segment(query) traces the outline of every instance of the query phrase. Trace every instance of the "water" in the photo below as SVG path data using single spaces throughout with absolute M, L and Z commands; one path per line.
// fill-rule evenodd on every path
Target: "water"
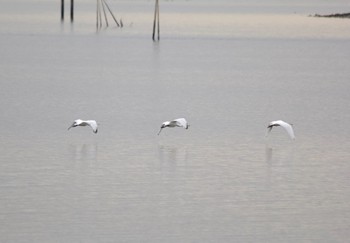
M 151 41 L 153 1 L 111 2 L 113 9 L 120 9 L 126 27 L 104 29 L 96 33 L 94 19 L 95 4 L 76 1 L 76 21 L 74 25 L 59 22 L 59 5 L 42 1 L 21 2 L 4 1 L 0 16 L 1 24 L 0 97 L 1 126 L 0 153 L 0 242 L 311 242 L 345 242 L 349 237 L 349 144 L 350 128 L 346 125 L 349 118 L 349 20 L 309 18 L 307 14 L 341 12 L 349 5 L 341 2 L 315 4 L 311 1 L 279 4 L 271 0 L 263 6 L 256 1 L 231 3 L 224 0 L 216 4 L 206 1 L 185 1 L 161 2 L 161 40 L 158 44 Z M 294 124 L 297 140 L 291 141 L 282 129 L 273 129 L 269 138 L 265 138 L 267 122 L 280 118 Z M 156 136 L 162 121 L 185 116 L 191 125 L 189 129 L 164 129 L 160 136 Z M 94 135 L 89 128 L 67 129 L 75 118 L 96 119 L 100 124 L 99 133 Z

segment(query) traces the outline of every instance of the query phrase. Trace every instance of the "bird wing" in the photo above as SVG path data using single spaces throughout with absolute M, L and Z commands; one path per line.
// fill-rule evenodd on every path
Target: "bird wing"
M 271 131 L 273 126 L 268 126 L 267 129 L 266 136 L 268 136 L 268 135 Z
M 178 124 L 176 120 L 174 120 L 169 122 L 164 126 L 170 127 L 174 127 L 178 126 Z
M 277 126 L 282 124 L 280 123 L 286 123 L 281 120 L 277 120 L 275 121 L 271 121 L 269 124 L 269 126 Z
M 98 126 L 96 121 L 94 120 L 89 120 L 85 122 L 92 128 L 94 133 L 97 133 L 98 131 Z
M 188 128 L 188 124 L 185 118 L 179 118 L 177 119 L 176 119 L 172 122 L 176 122 L 176 125 L 180 127 L 184 127 L 186 129 Z
M 278 124 L 284 128 L 287 132 L 291 138 L 291 139 L 295 139 L 294 130 L 293 132 L 293 127 L 289 124 L 283 121 L 278 121 Z

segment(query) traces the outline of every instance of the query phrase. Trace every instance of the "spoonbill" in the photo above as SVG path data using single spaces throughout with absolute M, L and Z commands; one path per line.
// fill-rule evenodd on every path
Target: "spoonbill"
M 72 125 L 68 128 L 68 130 L 73 127 L 82 126 L 90 126 L 93 130 L 94 133 L 97 133 L 98 131 L 98 126 L 96 121 L 94 120 L 84 120 L 78 119 L 74 121 Z
M 177 118 L 179 119 L 175 119 L 171 121 L 166 121 L 162 123 L 160 130 L 158 133 L 158 135 L 160 134 L 163 128 L 169 127 L 173 128 L 174 127 L 182 127 L 186 129 L 188 129 L 189 125 L 185 118 Z
M 272 128 L 276 126 L 280 126 L 284 128 L 287 132 L 289 135 L 291 139 L 295 139 L 295 137 L 292 125 L 294 124 L 290 124 L 281 120 L 276 120 L 278 121 L 271 121 L 268 126 L 267 128 L 268 128 L 267 134 L 269 134 L 271 132 Z

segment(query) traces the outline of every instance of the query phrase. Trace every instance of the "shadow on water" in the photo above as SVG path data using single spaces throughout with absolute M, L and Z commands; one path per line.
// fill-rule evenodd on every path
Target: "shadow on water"
M 165 145 L 161 144 L 159 145 L 158 146 L 158 158 L 161 166 L 167 166 L 171 168 L 175 169 L 177 165 L 186 165 L 188 160 L 188 152 L 187 147 L 178 146 L 174 145 Z
M 290 180 L 294 180 L 295 176 L 295 143 L 289 144 L 284 144 L 272 145 L 267 142 L 265 145 L 265 166 L 264 164 L 265 170 L 265 183 L 266 187 L 270 190 L 278 190 L 279 186 L 287 185 Z
M 294 143 L 288 144 L 276 144 L 270 143 L 267 141 L 265 145 L 265 162 L 271 166 L 272 165 L 276 165 L 280 164 L 287 165 L 293 162 L 295 158 L 295 145 Z
M 266 163 L 271 164 L 273 152 L 273 149 L 270 147 L 269 146 L 267 143 L 265 146 L 265 159 Z
M 96 163 L 98 159 L 98 145 L 95 143 L 91 144 L 70 144 L 69 149 L 71 157 L 71 159 L 74 163 L 76 165 L 80 165 L 81 167 L 85 167 Z

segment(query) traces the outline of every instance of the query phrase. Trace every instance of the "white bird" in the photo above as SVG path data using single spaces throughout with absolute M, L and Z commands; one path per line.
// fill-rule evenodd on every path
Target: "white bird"
M 295 139 L 295 137 L 293 129 L 293 124 L 289 124 L 281 120 L 276 120 L 278 121 L 271 121 L 268 126 L 267 128 L 268 128 L 267 134 L 271 132 L 272 128 L 275 126 L 280 126 L 284 128 L 287 132 L 289 135 L 291 139 Z
M 94 120 L 84 120 L 78 119 L 74 121 L 72 125 L 68 128 L 68 130 L 73 127 L 82 126 L 90 126 L 93 130 L 94 133 L 97 133 L 98 131 L 98 126 L 96 121 Z
M 179 119 L 175 119 L 171 121 L 166 121 L 162 123 L 160 130 L 158 134 L 159 135 L 163 128 L 169 127 L 173 128 L 174 127 L 184 127 L 182 128 L 188 129 L 189 125 L 185 118 L 177 118 Z

